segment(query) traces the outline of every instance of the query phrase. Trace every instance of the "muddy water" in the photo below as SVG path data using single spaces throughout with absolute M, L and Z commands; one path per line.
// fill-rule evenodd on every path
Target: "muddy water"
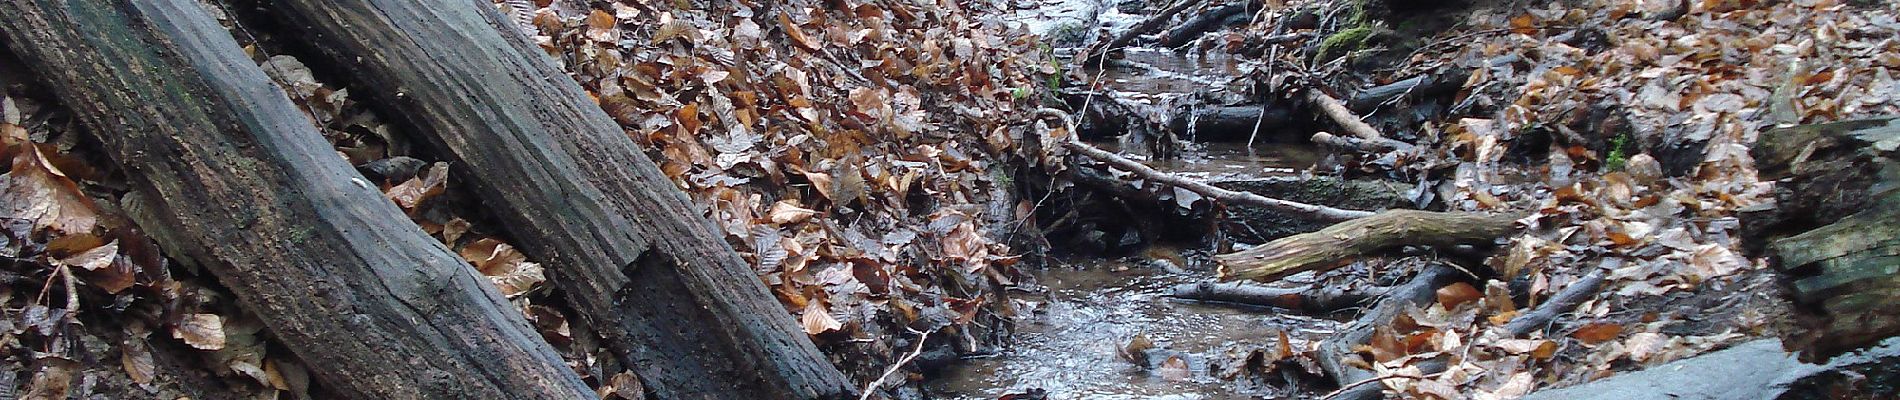
M 1321 337 L 1335 326 L 1335 322 L 1258 310 L 1247 310 L 1182 302 L 1164 297 L 1169 286 L 1204 279 L 1116 262 L 1101 262 L 1044 271 L 1037 275 L 1047 290 L 1042 293 L 1018 293 L 1012 299 L 1037 310 L 1017 322 L 1018 329 L 1010 347 L 996 356 L 959 361 L 925 384 L 927 393 L 938 399 L 990 399 L 1034 389 L 1046 390 L 1050 399 L 1234 399 L 1254 397 L 1209 372 L 1209 363 L 1219 363 L 1230 350 L 1268 346 L 1282 329 L 1288 331 L 1296 346 L 1304 346 L 1303 339 Z M 1149 354 L 1177 355 L 1188 362 L 1185 376 L 1179 370 L 1147 369 L 1126 359 L 1117 351 L 1139 333 L 1167 351 Z

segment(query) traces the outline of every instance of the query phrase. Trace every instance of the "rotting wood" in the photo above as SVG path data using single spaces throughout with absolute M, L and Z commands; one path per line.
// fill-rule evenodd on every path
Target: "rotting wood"
M 295 353 L 332 394 L 352 398 L 586 398 L 596 396 L 527 323 L 521 314 L 459 257 L 415 227 L 397 208 L 350 168 L 309 121 L 198 2 L 189 0 L 17 0 L 0 2 L 0 32 L 11 51 L 26 61 L 99 141 L 129 179 L 132 190 L 121 206 L 174 257 L 206 268 Z
M 1873 344 L 1900 333 L 1900 310 L 1889 306 L 1893 298 L 1900 297 L 1900 223 L 1900 163 L 1900 118 L 1887 117 L 1782 128 L 1766 131 L 1751 152 L 1764 178 L 1776 180 L 1776 202 L 1774 208 L 1745 215 L 1749 224 L 1759 225 L 1751 239 L 1766 243 L 1765 249 L 1795 305 L 1796 326 L 1783 336 L 1788 348 L 1801 350 L 1803 361 L 1818 361 Z M 1791 237 L 1770 240 L 1753 236 L 1796 233 Z
M 1467 212 L 1439 212 L 1412 210 L 1390 210 L 1374 215 L 1339 223 L 1315 232 L 1286 237 L 1243 251 L 1216 256 L 1220 281 L 1250 280 L 1271 281 L 1301 272 L 1327 270 L 1350 263 L 1354 259 L 1399 246 L 1414 245 L 1441 246 L 1489 242 L 1516 231 L 1516 215 Z
M 524 252 L 547 265 L 551 281 L 583 318 L 603 333 L 605 345 L 659 398 L 811 399 L 855 397 L 857 390 L 823 355 L 713 225 L 687 197 L 542 49 L 520 34 L 492 7 L 414 0 L 283 0 L 270 2 L 269 12 L 283 19 L 284 36 L 306 37 L 314 66 L 327 58 L 330 69 L 349 71 L 356 87 L 389 89 L 364 91 L 373 107 L 427 141 L 440 156 L 472 172 L 463 176 Z
M 1169 122 L 1169 129 L 1177 137 L 1196 142 L 1235 141 L 1248 138 L 1257 125 L 1262 130 L 1271 131 L 1290 124 L 1293 120 L 1294 112 L 1290 108 L 1255 105 L 1217 106 L 1202 107 L 1173 116 Z M 1278 138 L 1268 137 L 1266 142 L 1289 142 L 1298 141 L 1297 137 L 1284 137 Z

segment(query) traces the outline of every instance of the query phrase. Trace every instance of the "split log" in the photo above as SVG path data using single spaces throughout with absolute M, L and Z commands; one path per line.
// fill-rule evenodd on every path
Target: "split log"
M 808 399 L 849 397 L 858 390 L 822 354 L 702 212 L 566 73 L 492 8 L 463 3 L 413 0 L 279 0 L 267 10 L 284 19 L 285 36 L 309 38 L 310 50 L 326 56 L 331 70 L 350 71 L 357 87 L 371 97 L 368 103 L 424 139 L 442 156 L 467 171 L 472 188 L 524 252 L 548 266 L 550 280 L 585 320 L 600 330 L 607 345 L 658 398 Z
M 1794 236 L 1767 241 L 1766 249 L 1794 301 L 1797 326 L 1784 337 L 1790 349 L 1800 349 L 1804 360 L 1824 360 L 1838 354 L 1871 345 L 1881 339 L 1900 334 L 1900 310 L 1889 306 L 1893 298 L 1900 297 L 1900 224 L 1900 162 L 1894 161 L 1900 154 L 1900 118 L 1890 117 L 1776 129 L 1764 132 L 1752 152 L 1763 178 L 1776 179 L 1776 209 L 1749 214 L 1749 223 L 1781 232 L 1800 232 Z M 1802 227 L 1820 226 L 1801 232 Z
M 1180 24 L 1162 34 L 1158 43 L 1161 47 L 1170 48 L 1180 47 L 1189 43 L 1208 32 L 1218 29 L 1226 23 L 1230 18 L 1257 10 L 1260 3 L 1256 1 L 1240 1 L 1205 10 L 1189 18 Z
M 1181 188 L 1230 204 L 1247 204 L 1282 211 L 1303 214 L 1315 219 L 1335 221 L 1341 221 L 1370 216 L 1372 212 L 1353 210 L 1346 210 L 1323 206 L 1270 198 L 1250 193 L 1229 191 L 1195 180 L 1157 171 L 1142 164 L 1078 141 L 1071 140 L 1064 146 L 1073 152 L 1133 173 L 1145 179 Z
M 133 191 L 124 201 L 125 210 L 174 257 L 204 267 L 260 317 L 330 391 L 348 398 L 586 398 L 596 396 L 508 303 L 462 259 L 410 223 L 403 213 L 351 169 L 317 130 L 197 1 L 187 0 L 20 0 L 0 2 L 0 31 L 7 47 L 29 64 L 93 134 L 128 177 Z
M 1440 264 L 1432 264 L 1421 271 L 1407 282 L 1390 290 L 1375 306 L 1319 345 L 1317 361 L 1325 372 L 1341 385 L 1364 381 L 1378 377 L 1373 371 L 1355 366 L 1354 359 L 1370 362 L 1361 358 L 1356 349 L 1367 344 L 1379 327 L 1391 326 L 1393 321 L 1408 308 L 1422 307 L 1436 301 L 1436 290 L 1466 278 L 1466 274 L 1454 268 Z M 1379 384 L 1369 384 L 1344 389 L 1328 399 L 1368 400 L 1381 398 L 1384 386 Z M 1429 364 L 1425 365 L 1443 371 L 1445 364 Z M 1440 371 L 1427 370 L 1422 372 L 1428 374 Z
M 1177 299 L 1271 307 L 1299 312 L 1311 315 L 1324 315 L 1361 306 L 1370 299 L 1383 295 L 1387 288 L 1380 287 L 1364 288 L 1349 288 L 1336 285 L 1317 284 L 1298 288 L 1267 287 L 1236 282 L 1225 283 L 1199 282 L 1179 285 L 1170 289 L 1169 296 Z
M 1248 280 L 1271 281 L 1301 272 L 1327 270 L 1348 264 L 1356 258 L 1399 246 L 1414 245 L 1443 246 L 1478 243 L 1487 243 L 1517 230 L 1514 221 L 1520 217 L 1514 215 L 1461 212 L 1437 212 L 1413 210 L 1389 210 L 1375 215 L 1343 222 L 1314 232 L 1282 238 L 1244 251 L 1216 256 L 1220 281 Z
M 1107 56 L 1118 53 L 1141 35 L 1160 29 L 1168 23 L 1175 16 L 1185 10 L 1201 3 L 1201 0 L 1179 0 L 1179 2 L 1165 9 L 1138 23 L 1109 41 L 1097 46 L 1088 48 L 1084 53 L 1078 55 L 1084 68 L 1092 68 L 1100 65 Z

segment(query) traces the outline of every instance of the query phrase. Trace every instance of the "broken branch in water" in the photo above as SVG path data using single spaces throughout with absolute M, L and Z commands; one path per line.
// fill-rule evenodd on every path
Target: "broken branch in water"
M 1229 204 L 1245 204 L 1292 213 L 1299 213 L 1323 221 L 1343 221 L 1375 215 L 1371 211 L 1349 210 L 1265 197 L 1256 194 L 1226 190 L 1196 180 L 1158 171 L 1148 166 L 1082 142 L 1072 135 L 1064 142 L 1064 147 L 1073 152 L 1134 174 L 1142 178 L 1184 189 Z M 1068 132 L 1074 132 L 1074 122 L 1066 112 L 1047 108 L 1036 111 L 1035 116 L 1061 119 L 1068 127 Z
M 1314 232 L 1286 237 L 1244 251 L 1216 256 L 1220 281 L 1249 280 L 1270 281 L 1301 272 L 1329 270 L 1346 264 L 1357 258 L 1390 248 L 1408 245 L 1446 246 L 1490 241 L 1516 231 L 1516 215 L 1498 215 L 1470 212 L 1437 212 L 1413 210 L 1390 210 L 1366 217 L 1342 222 Z
M 1363 153 L 1380 153 L 1400 150 L 1403 143 L 1395 141 L 1371 141 L 1356 137 L 1344 137 L 1321 131 L 1314 134 L 1310 140 L 1315 143 Z
M 1341 285 L 1316 284 L 1301 288 L 1284 288 L 1260 286 L 1241 283 L 1223 283 L 1199 282 L 1174 286 L 1168 295 L 1175 298 L 1187 300 L 1228 303 L 1257 306 L 1264 306 L 1297 311 L 1313 315 L 1327 314 L 1346 309 L 1357 307 L 1369 299 L 1383 295 L 1388 288 L 1381 287 L 1349 288 Z

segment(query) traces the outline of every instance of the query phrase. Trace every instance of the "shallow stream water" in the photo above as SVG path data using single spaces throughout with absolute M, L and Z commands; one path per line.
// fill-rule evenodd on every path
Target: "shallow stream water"
M 1255 309 L 1199 304 L 1171 299 L 1165 296 L 1172 285 L 1208 279 L 1113 261 L 1102 261 L 1055 268 L 1036 273 L 1046 292 L 1013 294 L 1012 301 L 1034 311 L 1019 322 L 1010 347 L 996 356 L 961 361 L 941 372 L 926 384 L 926 392 L 938 399 L 990 399 L 1037 389 L 1047 391 L 1048 399 L 1237 399 L 1253 397 L 1211 374 L 1209 364 L 1221 362 L 1227 352 L 1262 347 L 1276 340 L 1278 331 L 1287 331 L 1295 346 L 1303 346 L 1305 339 L 1323 336 L 1338 324 L 1333 321 Z M 1188 361 L 1186 372 L 1145 368 L 1123 357 L 1120 350 L 1137 335 L 1145 336 L 1159 347 Z

